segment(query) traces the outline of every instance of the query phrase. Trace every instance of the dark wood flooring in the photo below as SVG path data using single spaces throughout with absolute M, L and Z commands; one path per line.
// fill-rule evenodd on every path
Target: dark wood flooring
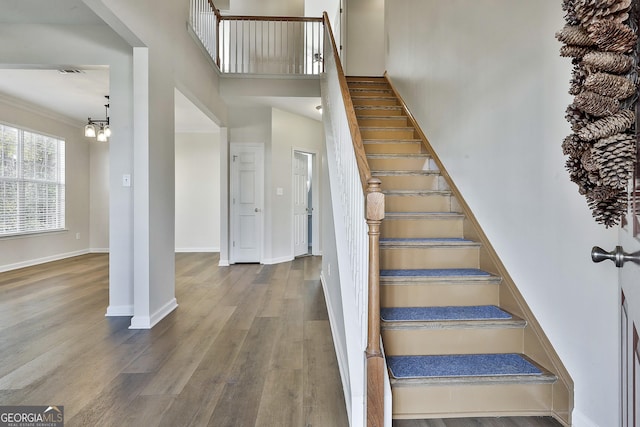
M 64 405 L 66 426 L 348 426 L 341 384 L 319 276 L 320 258 L 308 257 L 275 266 L 246 265 L 218 268 L 217 254 L 176 254 L 176 296 L 180 307 L 149 331 L 129 330 L 129 318 L 104 318 L 108 301 L 108 256 L 90 255 L 0 274 L 0 404 Z
M 306 257 L 273 266 L 246 265 L 218 268 L 218 254 L 176 254 L 176 296 L 180 307 L 151 330 L 128 330 L 130 318 L 108 318 L 104 316 L 108 302 L 108 255 L 93 254 L 0 274 L 0 405 L 64 405 L 66 426 L 182 426 L 347 427 L 348 422 L 323 294 L 319 279 L 320 257 Z M 546 418 L 471 419 L 394 421 L 394 427 L 543 427 L 560 425 Z

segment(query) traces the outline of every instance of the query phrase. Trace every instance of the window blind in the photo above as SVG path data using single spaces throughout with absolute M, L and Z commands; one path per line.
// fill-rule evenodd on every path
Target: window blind
M 0 124 L 0 236 L 21 234 L 64 229 L 65 225 L 65 140 L 7 125 Z

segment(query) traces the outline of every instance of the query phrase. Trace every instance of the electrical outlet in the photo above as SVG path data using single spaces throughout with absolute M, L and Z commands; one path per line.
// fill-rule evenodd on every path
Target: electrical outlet
M 80 240 L 81 235 L 78 231 L 75 236 L 76 240 Z

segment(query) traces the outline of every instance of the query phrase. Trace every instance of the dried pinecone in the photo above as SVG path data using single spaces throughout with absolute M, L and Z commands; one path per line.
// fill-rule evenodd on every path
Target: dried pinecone
M 591 145 L 587 143 L 580 140 L 575 134 L 571 134 L 565 138 L 562 144 L 563 154 L 569 156 L 580 158 L 584 152 L 589 150 L 591 147 Z
M 595 22 L 588 27 L 588 31 L 591 37 L 596 43 L 599 49 L 607 51 L 622 53 L 630 52 L 635 45 L 637 40 L 637 36 L 629 26 L 618 22 L 605 20 Z
M 574 97 L 574 106 L 584 112 L 597 117 L 601 117 L 611 115 L 616 113 L 619 111 L 620 107 L 619 101 L 613 98 L 604 96 L 588 91 L 584 91 Z
M 581 22 L 585 27 L 594 22 L 604 19 L 619 19 L 618 16 L 623 15 L 628 11 L 632 0 L 579 0 L 575 3 L 574 10 L 576 15 Z
M 560 49 L 560 57 L 569 57 L 581 59 L 584 55 L 595 50 L 591 47 L 572 45 L 563 45 Z
M 598 164 L 596 160 L 592 154 L 592 150 L 587 150 L 582 153 L 581 157 L 581 163 L 584 169 L 588 172 L 592 172 L 598 170 Z
M 594 41 L 590 39 L 589 33 L 580 26 L 574 26 L 566 24 L 561 31 L 556 32 L 555 37 L 561 42 L 567 45 L 586 46 L 591 46 L 596 45 Z
M 631 128 L 635 122 L 635 113 L 630 110 L 622 110 L 615 114 L 602 118 L 587 124 L 579 130 L 577 132 L 577 136 L 584 141 L 590 141 L 598 139 L 606 138 L 615 134 L 623 132 Z
M 566 12 L 565 17 L 565 21 L 570 25 L 578 25 L 580 22 L 575 13 L 575 4 L 579 0 L 563 0 L 562 9 Z
M 593 216 L 597 222 L 603 224 L 608 228 L 617 225 L 627 210 L 627 196 L 626 191 L 621 190 L 617 194 L 606 200 L 597 200 L 587 197 L 588 204 L 592 211 Z
M 627 98 L 636 92 L 636 88 L 635 84 L 625 77 L 606 73 L 598 72 L 587 77 L 584 83 L 584 87 L 585 89 L 599 94 L 605 96 L 614 98 L 620 100 Z
M 612 52 L 593 51 L 584 55 L 582 60 L 585 68 L 591 71 L 601 71 L 616 74 L 622 74 L 626 73 L 631 69 L 633 62 L 632 58 L 628 55 Z
M 573 64 L 572 74 L 571 74 L 569 94 L 573 95 L 577 95 L 582 91 L 584 83 L 587 77 L 587 71 L 581 64 L 579 61 Z

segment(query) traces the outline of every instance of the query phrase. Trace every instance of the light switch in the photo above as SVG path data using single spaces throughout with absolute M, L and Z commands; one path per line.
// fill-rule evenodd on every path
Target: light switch
M 276 189 L 276 194 L 280 196 L 282 196 L 284 194 L 283 189 L 284 188 L 278 187 Z
M 123 174 L 122 179 L 122 186 L 125 187 L 130 187 L 131 185 L 131 175 L 129 174 Z

